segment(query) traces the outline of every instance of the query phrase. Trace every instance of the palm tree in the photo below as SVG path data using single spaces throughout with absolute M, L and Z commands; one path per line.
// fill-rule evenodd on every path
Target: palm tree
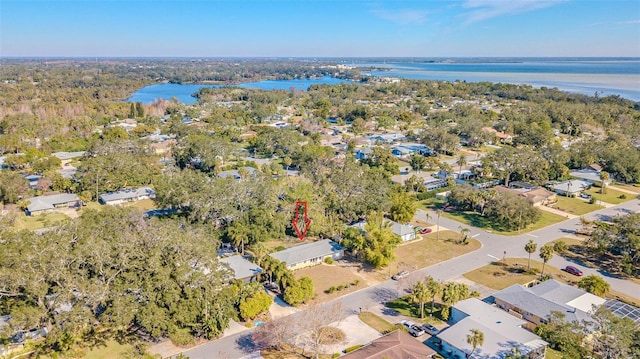
M 457 227 L 459 228 L 460 232 L 463 236 L 463 242 L 466 242 L 468 233 L 470 233 L 471 230 L 469 228 L 461 226 Z
M 467 336 L 467 343 L 471 345 L 472 345 L 472 351 L 467 355 L 467 359 L 471 357 L 475 351 L 477 347 L 482 346 L 484 343 L 484 333 L 477 329 L 471 329 L 469 334 Z
M 424 303 L 429 300 L 430 296 L 430 292 L 429 292 L 426 284 L 422 281 L 417 281 L 414 285 L 412 289 L 412 294 L 411 296 L 414 302 L 420 305 L 420 318 L 423 319 L 424 317 Z
M 596 275 L 590 275 L 585 277 L 578 282 L 578 287 L 588 292 L 601 297 L 605 295 L 609 292 L 610 288 L 610 284 L 601 277 Z
M 603 194 L 605 193 L 606 181 L 607 181 L 611 178 L 610 177 L 609 173 L 605 171 L 601 171 L 600 174 L 600 178 L 602 183 L 601 186 L 601 194 Z
M 435 297 L 442 293 L 442 286 L 440 282 L 436 281 L 433 277 L 429 276 L 425 279 L 425 281 L 427 290 L 431 299 L 431 309 L 430 316 L 434 315 L 433 314 L 435 301 Z
M 228 227 L 227 231 L 227 235 L 231 240 L 233 244 L 236 248 L 240 248 L 241 254 L 244 254 L 244 247 L 245 243 L 249 240 L 249 234 L 246 226 L 240 223 L 235 223 Z
M 256 264 L 260 266 L 262 263 L 269 250 L 262 242 L 253 243 L 250 247 L 252 253 L 256 260 Z
M 543 265 L 542 269 L 541 276 L 544 275 L 544 271 L 546 263 L 553 257 L 553 253 L 554 251 L 552 246 L 547 244 L 548 245 L 541 246 L 539 255 L 540 257 L 543 261 Z
M 465 156 L 462 153 L 458 158 L 456 162 L 459 166 L 459 175 L 458 179 L 462 179 L 460 178 L 462 167 L 466 165 L 467 163 Z
M 537 244 L 532 240 L 528 240 L 530 241 L 526 244 L 525 245 L 525 250 L 529 255 L 528 262 L 528 266 L 527 270 L 529 271 L 530 269 L 531 255 L 533 252 L 534 254 L 537 249 Z
M 437 219 L 437 239 L 439 242 L 439 221 L 443 210 L 439 209 L 437 211 L 436 209 Z

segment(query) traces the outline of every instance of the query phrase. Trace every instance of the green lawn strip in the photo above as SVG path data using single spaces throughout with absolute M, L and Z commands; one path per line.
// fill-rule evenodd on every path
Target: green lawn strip
M 34 216 L 28 216 L 24 214 L 19 214 L 16 219 L 14 223 L 14 227 L 19 230 L 25 229 L 28 230 L 34 230 L 49 227 L 60 225 L 61 223 L 70 219 L 68 216 L 62 213 L 53 212 L 51 213 L 47 213 Z
M 121 344 L 113 340 L 109 340 L 105 342 L 105 345 L 97 346 L 87 351 L 85 359 L 102 359 L 121 358 L 125 358 L 135 352 L 135 348 L 130 344 Z
M 640 194 L 640 184 L 633 185 L 629 184 L 614 184 L 615 187 L 618 187 L 622 189 Z
M 541 210 L 541 215 L 538 221 L 527 226 L 520 231 L 514 230 L 504 230 L 504 229 L 493 225 L 488 218 L 484 217 L 477 213 L 465 211 L 466 212 L 459 211 L 454 212 L 443 212 L 443 216 L 455 220 L 464 224 L 492 231 L 504 235 L 516 235 L 536 230 L 560 222 L 567 219 L 565 217 Z
M 395 325 L 389 322 L 373 313 L 365 311 L 358 314 L 359 319 L 374 329 L 381 333 L 388 333 L 394 330 L 396 327 Z
M 618 204 L 632 200 L 636 197 L 631 194 L 623 192 L 608 188 L 605 189 L 605 193 L 601 195 L 601 188 L 595 186 L 584 192 L 590 194 L 595 198 L 596 202 L 600 201 L 605 202 L 611 204 Z M 627 198 L 620 198 L 621 196 Z
M 570 214 L 577 215 L 581 215 L 597 210 L 604 208 L 604 207 L 597 204 L 590 204 L 589 202 L 576 198 L 572 198 L 561 196 L 557 196 L 556 203 L 552 207 L 559 210 Z
M 546 349 L 545 359 L 562 359 L 563 357 L 561 353 L 561 352 L 555 350 L 548 347 Z

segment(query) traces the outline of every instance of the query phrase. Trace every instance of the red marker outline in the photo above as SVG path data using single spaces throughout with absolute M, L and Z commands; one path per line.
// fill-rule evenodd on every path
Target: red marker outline
M 301 241 L 303 240 L 305 236 L 308 231 L 311 221 L 308 217 L 307 206 L 307 201 L 296 201 L 295 204 L 294 218 L 291 222 L 296 234 Z M 303 228 L 299 228 L 301 224 L 305 226 Z M 300 221 L 302 219 L 302 223 Z

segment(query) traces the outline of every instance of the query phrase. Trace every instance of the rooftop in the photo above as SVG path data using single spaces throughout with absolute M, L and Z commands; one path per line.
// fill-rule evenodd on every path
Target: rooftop
M 411 337 L 410 335 L 400 330 L 397 330 L 377 339 L 357 350 L 342 357 L 346 359 L 381 359 L 385 358 L 394 359 L 419 359 L 428 358 L 435 354 L 435 351 Z
M 273 258 L 277 259 L 289 265 L 294 265 L 314 258 L 331 255 L 342 250 L 342 247 L 336 243 L 328 239 L 318 241 L 299 245 L 285 249 L 285 250 L 269 254 Z
M 220 262 L 228 265 L 235 274 L 235 279 L 240 280 L 252 277 L 262 272 L 262 269 L 258 266 L 244 258 L 240 255 L 236 255 L 227 257 L 220 259 Z
M 135 189 L 125 189 L 114 192 L 106 193 L 99 196 L 100 201 L 103 203 L 114 201 L 135 199 L 139 197 L 148 196 L 150 197 L 155 196 L 155 191 L 148 187 L 142 187 Z
M 28 212 L 32 213 L 35 212 L 54 209 L 56 205 L 61 205 L 67 203 L 76 201 L 80 201 L 79 197 L 75 194 L 70 194 L 64 193 L 62 194 L 58 194 L 46 196 L 39 196 L 25 199 L 31 203 L 27 207 Z

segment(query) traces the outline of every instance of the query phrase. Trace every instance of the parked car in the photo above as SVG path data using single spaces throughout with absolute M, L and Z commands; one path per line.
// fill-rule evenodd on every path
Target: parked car
M 428 324 L 424 324 L 422 327 L 426 333 L 427 333 L 433 336 L 433 335 L 437 335 L 439 331 L 437 328 L 432 325 Z
M 592 196 L 590 194 L 586 193 L 580 193 L 579 197 L 580 196 L 582 198 L 587 199 L 591 199 Z
M 578 276 L 582 276 L 583 274 L 583 272 L 577 268 L 572 266 L 566 266 L 564 270 L 568 273 Z
M 410 274 L 408 273 L 410 272 L 403 270 L 392 276 L 393 281 L 394 280 L 398 280 L 402 278 L 406 277 Z
M 421 234 L 428 234 L 432 232 L 432 229 L 430 228 L 425 228 L 421 230 Z
M 406 328 L 408 333 L 415 337 L 417 337 L 425 334 L 425 332 L 421 327 L 410 321 L 404 320 L 403 319 L 400 323 Z

